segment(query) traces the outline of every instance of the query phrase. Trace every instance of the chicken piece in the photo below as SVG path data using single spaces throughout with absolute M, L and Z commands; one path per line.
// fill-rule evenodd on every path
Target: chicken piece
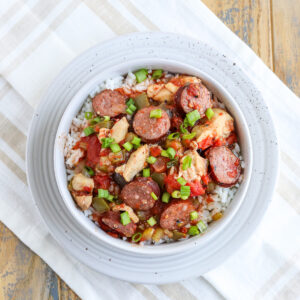
M 115 171 L 116 172 L 122 175 L 124 179 L 128 182 L 132 180 L 137 173 L 141 171 L 144 167 L 147 159 L 149 155 L 149 146 L 146 144 L 137 149 L 136 151 L 132 153 L 129 159 L 126 164 L 123 165 L 116 168 Z
M 102 144 L 102 138 L 106 138 L 110 136 L 110 134 L 111 130 L 106 128 L 100 128 L 98 135 L 98 139 L 101 144 Z
M 123 203 L 122 204 L 113 206 L 112 209 L 112 211 L 127 211 L 131 220 L 135 223 L 138 223 L 139 221 L 139 219 L 137 215 L 136 215 L 131 207 Z
M 164 84 L 151 84 L 153 85 L 149 85 L 147 89 L 147 96 L 152 99 L 161 102 L 165 102 L 163 101 L 171 102 L 172 100 L 173 94 L 170 90 L 166 88 Z
M 148 86 L 147 91 L 147 96 L 150 98 L 154 98 L 157 93 L 163 88 L 164 88 L 164 84 L 152 84 Z
M 111 130 L 111 138 L 114 138 L 115 142 L 118 143 L 125 139 L 125 137 L 128 132 L 129 124 L 126 118 L 127 117 L 123 117 L 122 119 L 115 123 Z
M 184 156 L 181 159 L 180 163 L 180 167 L 178 175 L 178 177 L 182 177 L 188 182 L 195 180 L 199 180 L 200 181 L 202 176 L 207 174 L 208 163 L 207 159 L 205 159 L 198 154 L 197 151 L 193 150 L 189 150 L 187 151 L 186 151 Z M 192 160 L 191 167 L 184 170 L 182 169 L 183 161 L 186 156 L 190 156 Z
M 72 193 L 73 196 L 77 204 L 83 211 L 88 209 L 91 206 L 92 202 L 92 195 L 88 195 L 78 196 L 74 193 Z
M 165 84 L 165 88 L 169 90 L 171 93 L 175 94 L 179 88 L 179 87 L 175 85 L 171 82 L 167 82 L 169 83 Z
M 195 137 L 198 144 L 205 140 L 205 139 L 209 137 L 215 139 L 224 139 L 228 137 L 234 129 L 234 121 L 233 119 L 225 110 L 217 108 L 213 108 L 214 115 L 213 115 L 212 119 L 205 124 L 196 126 L 193 128 L 192 132 L 196 132 L 196 136 Z
M 72 189 L 75 191 L 83 191 L 89 189 L 89 190 L 93 190 L 94 186 L 94 180 L 91 178 L 89 178 L 80 173 L 73 176 L 71 184 L 72 184 Z

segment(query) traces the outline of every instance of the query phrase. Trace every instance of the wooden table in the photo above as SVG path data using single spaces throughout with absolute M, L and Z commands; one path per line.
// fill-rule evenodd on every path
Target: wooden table
M 299 15 L 300 9 L 300 2 L 296 0 L 204 0 L 205 4 L 235 33 L 251 47 L 270 69 L 298 95 L 300 95 L 300 49 L 300 19 Z M 36 299 L 79 299 L 73 291 L 36 255 L 21 242 L 10 230 L 0 223 L 0 299 Z

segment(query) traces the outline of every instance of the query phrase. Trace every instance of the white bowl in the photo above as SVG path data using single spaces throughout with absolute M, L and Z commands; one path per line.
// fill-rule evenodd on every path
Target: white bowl
M 134 33 L 99 44 L 79 56 L 62 70 L 47 91 L 33 117 L 27 143 L 27 171 L 29 186 L 37 206 L 51 234 L 64 249 L 78 260 L 99 272 L 127 281 L 157 284 L 172 282 L 203 274 L 221 263 L 245 242 L 260 222 L 272 197 L 278 172 L 278 145 L 273 123 L 266 105 L 259 92 L 239 64 L 208 45 L 186 37 L 167 33 Z M 169 245 L 149 246 L 140 247 L 112 238 L 91 222 L 77 209 L 66 187 L 66 177 L 61 145 L 58 138 L 60 134 L 68 132 L 71 120 L 79 110 L 85 98 L 97 84 L 111 76 L 122 74 L 141 67 L 160 67 L 169 71 L 184 72 L 197 75 L 219 96 L 235 119 L 245 163 L 245 179 L 222 219 L 212 224 L 205 235 Z
M 146 255 L 169 255 L 176 252 L 184 251 L 196 245 L 202 245 L 208 242 L 217 235 L 222 234 L 222 230 L 232 218 L 237 211 L 247 191 L 251 174 L 252 166 L 252 145 L 249 131 L 244 117 L 233 97 L 226 91 L 221 82 L 217 81 L 205 73 L 191 65 L 181 63 L 174 61 L 168 61 L 160 59 L 145 59 L 143 60 L 133 60 L 105 70 L 96 75 L 77 92 L 67 107 L 62 117 L 57 131 L 54 149 L 54 167 L 56 180 L 61 196 L 69 210 L 76 220 L 90 232 L 93 237 L 97 238 L 113 247 L 128 251 Z M 205 234 L 187 239 L 187 240 L 157 245 L 140 246 L 118 239 L 112 237 L 101 230 L 89 219 L 88 219 L 76 205 L 67 188 L 67 181 L 66 170 L 64 162 L 63 148 L 65 137 L 68 132 L 73 118 L 77 115 L 88 95 L 104 81 L 127 73 L 145 67 L 149 69 L 161 69 L 176 73 L 193 75 L 199 77 L 206 85 L 225 105 L 234 119 L 245 164 L 244 174 L 244 178 L 234 198 L 225 212 L 224 217 L 218 221 L 212 223 L 208 226 L 208 230 Z

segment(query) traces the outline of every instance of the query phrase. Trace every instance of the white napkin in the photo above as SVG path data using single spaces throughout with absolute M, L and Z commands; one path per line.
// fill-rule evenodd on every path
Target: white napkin
M 296 299 L 300 294 L 299 278 L 300 266 L 300 203 L 297 197 L 300 193 L 300 165 L 298 156 L 300 147 L 300 100 L 263 64 L 264 63 L 207 8 L 200 1 L 144 0 L 129 1 L 123 0 L 106 1 L 80 0 L 49 1 L 28 0 L 25 5 L 22 1 L 0 1 L 0 196 L 0 218 L 21 240 L 46 261 L 77 294 L 84 299 L 219 299 L 223 297 L 227 299 Z M 113 279 L 95 272 L 69 256 L 53 239 L 42 221 L 28 190 L 25 171 L 25 146 L 29 123 L 42 95 L 52 80 L 67 63 L 83 51 L 97 43 L 125 32 L 159 30 L 184 34 L 208 43 L 233 59 L 246 71 L 263 95 L 268 104 L 277 128 L 281 151 L 281 166 L 279 180 L 274 198 L 267 213 L 259 227 L 245 245 L 220 266 L 201 277 L 163 286 L 132 284 Z

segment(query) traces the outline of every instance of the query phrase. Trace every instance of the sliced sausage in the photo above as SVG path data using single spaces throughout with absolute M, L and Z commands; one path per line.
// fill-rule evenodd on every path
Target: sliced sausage
M 151 105 L 150 107 L 146 107 L 138 111 L 135 115 L 133 123 L 133 127 L 136 134 L 140 136 L 144 142 L 155 142 L 159 140 L 166 135 L 170 128 L 170 119 L 167 113 L 163 109 L 161 118 L 150 118 L 150 112 L 155 109 L 159 108 Z
M 92 101 L 93 108 L 97 115 L 114 117 L 120 114 L 125 113 L 126 107 L 126 97 L 117 91 L 113 90 L 106 89 L 101 92 L 94 97 Z
M 206 154 L 209 160 L 211 173 L 214 180 L 219 184 L 225 187 L 229 187 L 237 183 L 238 180 L 241 173 L 241 169 L 239 157 L 238 159 L 231 150 L 225 146 L 221 146 L 219 147 L 214 147 L 210 148 Z
M 122 189 L 121 194 L 121 198 L 127 205 L 136 210 L 146 210 L 151 209 L 154 205 L 156 201 L 151 195 L 152 191 L 158 198 L 160 195 L 160 190 L 158 185 L 155 181 L 150 178 L 141 177 L 136 179 L 132 182 L 128 184 Z
M 198 110 L 201 117 L 204 116 L 207 109 L 212 107 L 211 95 L 209 90 L 201 83 L 191 83 L 182 87 L 176 92 L 175 99 L 176 104 L 179 110 L 185 113 L 190 112 L 194 110 Z
M 184 226 L 189 222 L 190 218 L 190 214 L 195 208 L 192 203 L 188 200 L 175 200 L 170 203 L 164 210 L 161 215 L 160 220 L 160 226 L 165 229 L 172 230 L 179 229 Z
M 102 222 L 105 224 L 122 235 L 127 237 L 131 237 L 135 232 L 137 227 L 135 223 L 132 222 L 126 225 L 122 225 L 122 224 L 120 221 L 120 212 L 114 211 L 109 211 L 104 214 L 103 213 Z
M 151 166 L 150 166 L 153 171 L 153 172 L 160 173 L 166 172 L 167 168 L 167 163 L 169 160 L 168 158 L 159 156 L 158 158 L 157 156 L 155 163 L 151 164 Z

